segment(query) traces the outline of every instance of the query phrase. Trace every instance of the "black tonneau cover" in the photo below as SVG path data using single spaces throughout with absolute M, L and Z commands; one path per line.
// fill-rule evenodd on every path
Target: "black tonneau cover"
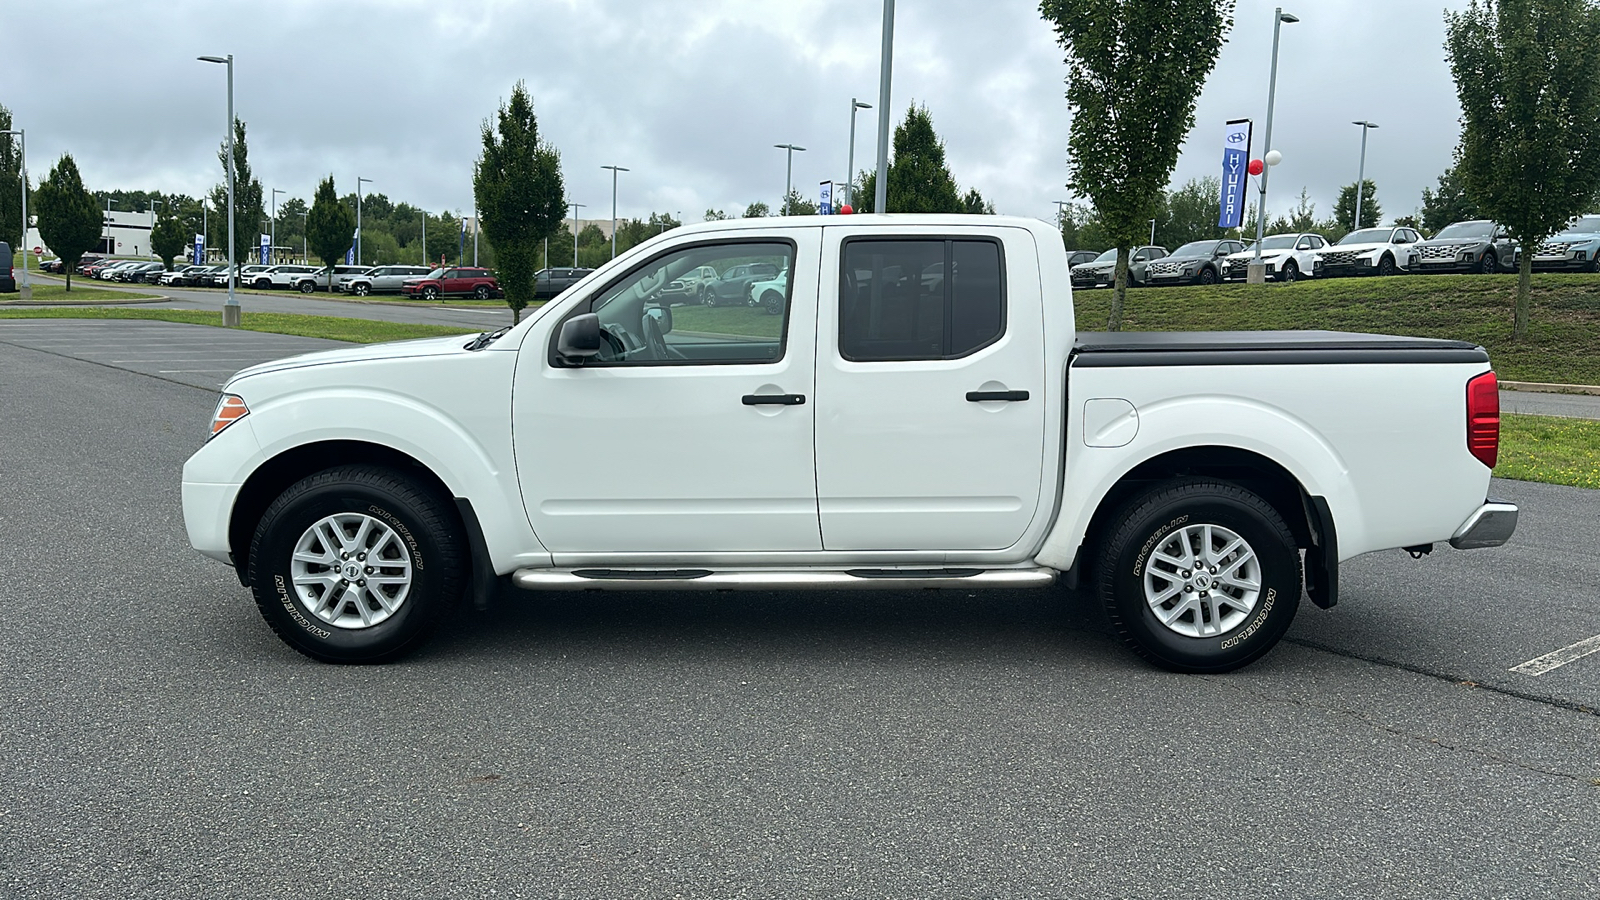
M 1321 331 L 1226 332 L 1100 332 L 1078 333 L 1071 363 L 1077 367 L 1139 367 L 1162 366 L 1380 364 L 1415 363 L 1488 363 L 1488 353 L 1472 342 L 1427 338 Z

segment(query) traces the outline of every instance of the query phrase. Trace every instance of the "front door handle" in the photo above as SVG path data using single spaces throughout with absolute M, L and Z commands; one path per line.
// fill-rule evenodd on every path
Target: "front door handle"
M 786 406 L 801 405 L 805 404 L 805 396 L 798 394 L 781 394 L 765 395 L 754 394 L 742 396 L 742 403 L 747 406 L 764 405 L 782 405 Z
M 1001 401 L 1008 402 L 1017 402 L 1029 400 L 1030 395 L 1028 391 L 1018 390 L 1014 391 L 971 391 L 966 393 L 965 397 L 967 401 L 972 402 Z

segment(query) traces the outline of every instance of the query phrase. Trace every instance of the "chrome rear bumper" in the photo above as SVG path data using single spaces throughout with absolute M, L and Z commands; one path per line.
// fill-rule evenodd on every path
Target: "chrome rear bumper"
M 1461 526 L 1448 542 L 1456 549 L 1471 549 L 1493 547 L 1505 544 L 1514 533 L 1518 518 L 1518 507 L 1510 503 L 1487 499 Z

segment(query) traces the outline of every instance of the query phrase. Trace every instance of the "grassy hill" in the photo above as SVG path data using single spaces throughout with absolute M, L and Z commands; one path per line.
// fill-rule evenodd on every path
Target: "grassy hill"
M 1600 385 L 1600 275 L 1542 274 L 1534 275 L 1530 335 L 1520 342 L 1511 337 L 1516 275 L 1447 275 L 1350 278 L 1280 284 L 1136 289 L 1128 291 L 1123 331 L 1316 329 L 1393 334 L 1468 340 L 1486 347 L 1501 380 Z M 1075 291 L 1078 329 L 1088 331 L 1104 330 L 1109 312 L 1109 289 Z

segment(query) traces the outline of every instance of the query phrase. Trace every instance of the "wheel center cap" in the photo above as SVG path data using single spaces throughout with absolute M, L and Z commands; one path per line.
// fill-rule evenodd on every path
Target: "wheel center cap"
M 362 566 L 355 562 L 346 562 L 342 569 L 342 574 L 345 579 L 353 581 L 359 579 L 363 572 Z
M 1206 572 L 1197 572 L 1193 580 L 1194 586 L 1198 589 L 1205 590 L 1211 587 L 1213 580 L 1212 576 Z

